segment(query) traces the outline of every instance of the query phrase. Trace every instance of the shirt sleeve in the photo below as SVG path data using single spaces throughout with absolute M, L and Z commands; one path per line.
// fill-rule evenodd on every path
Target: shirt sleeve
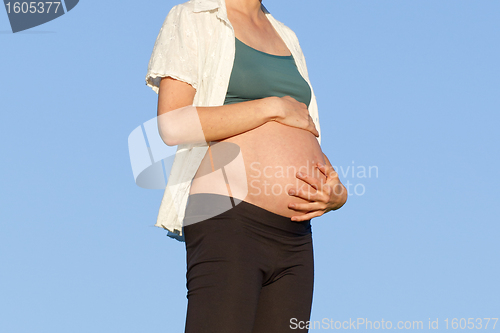
M 191 22 L 190 11 L 182 5 L 177 5 L 172 8 L 165 19 L 157 37 L 149 63 L 145 80 L 148 87 L 151 87 L 158 95 L 160 82 L 163 77 L 170 77 L 187 83 L 197 89 L 198 77 L 198 62 L 197 41 L 194 24 Z

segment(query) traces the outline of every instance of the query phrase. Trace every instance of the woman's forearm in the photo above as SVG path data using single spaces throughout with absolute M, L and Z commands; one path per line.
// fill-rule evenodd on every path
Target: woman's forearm
M 222 140 L 240 134 L 258 127 L 270 121 L 276 121 L 285 125 L 308 130 L 316 136 L 319 136 L 306 105 L 289 96 L 279 97 L 274 96 L 243 102 L 219 106 L 207 107 L 198 107 L 192 106 L 196 90 L 187 83 L 167 77 L 161 80 L 159 92 L 158 109 L 158 115 L 157 119 L 160 136 L 167 145 L 172 146 L 187 143 L 203 143 Z
M 204 135 L 207 142 L 220 140 L 249 131 L 266 123 L 273 120 L 277 117 L 276 110 L 277 98 L 270 97 L 270 98 L 259 99 L 245 102 L 237 103 L 215 107 L 197 107 L 197 109 Z
M 278 97 L 267 97 L 269 98 L 260 99 L 244 102 L 212 107 L 199 107 L 189 106 L 166 112 L 158 116 L 158 123 L 160 135 L 166 144 L 172 146 L 180 144 L 206 142 L 222 140 L 229 137 L 240 134 L 260 126 L 275 119 L 278 115 L 279 109 L 277 106 L 279 102 Z

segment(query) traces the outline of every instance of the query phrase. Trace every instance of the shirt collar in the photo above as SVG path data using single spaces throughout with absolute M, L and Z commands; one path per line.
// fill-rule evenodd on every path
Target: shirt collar
M 194 0 L 194 7 L 193 12 L 199 12 L 208 11 L 217 9 L 217 17 L 230 24 L 227 15 L 225 0 Z M 271 16 L 267 9 L 266 9 L 262 3 L 261 6 L 264 12 L 268 17 Z
M 231 25 L 227 16 L 226 6 L 225 4 L 225 0 L 194 0 L 194 7 L 193 11 L 196 12 L 200 12 L 213 10 L 217 10 L 216 16 L 220 19 L 225 22 L 230 26 L 232 26 Z
M 224 8 L 225 6 L 225 1 L 223 0 L 194 0 L 194 12 L 210 11 L 211 10 L 216 9 L 220 7 L 224 4 Z

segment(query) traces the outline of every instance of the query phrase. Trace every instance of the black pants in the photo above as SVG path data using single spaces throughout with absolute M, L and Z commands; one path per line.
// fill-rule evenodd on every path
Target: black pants
M 185 333 L 276 333 L 301 331 L 293 328 L 296 322 L 309 320 L 312 302 L 314 273 L 312 236 L 310 221 L 296 222 L 241 200 L 232 208 L 218 215 L 204 220 L 199 218 L 210 211 L 227 203 L 228 197 L 212 194 L 195 194 L 190 196 L 186 212 L 184 232 L 187 255 L 187 290 L 188 304 Z M 190 220 L 202 221 L 189 225 Z

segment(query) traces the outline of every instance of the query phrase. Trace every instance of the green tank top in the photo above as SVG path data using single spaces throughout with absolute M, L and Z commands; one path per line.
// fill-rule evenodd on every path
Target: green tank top
M 282 56 L 274 55 L 257 50 L 247 45 L 235 38 L 235 57 L 227 93 L 225 98 L 224 105 L 264 98 L 274 96 L 282 97 L 288 95 L 309 106 L 311 98 L 311 91 L 309 85 L 304 79 L 297 69 L 293 56 Z

